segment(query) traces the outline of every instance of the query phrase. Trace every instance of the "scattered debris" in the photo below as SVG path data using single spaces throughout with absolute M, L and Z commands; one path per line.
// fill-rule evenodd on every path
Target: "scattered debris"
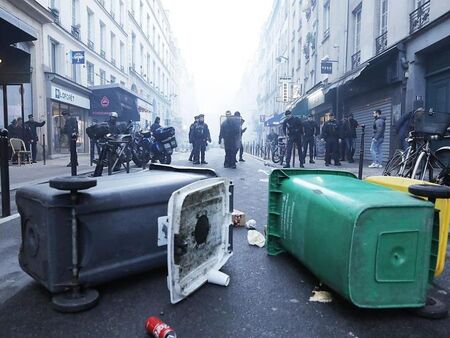
M 148 334 L 156 338 L 176 338 L 176 334 L 174 330 L 168 325 L 162 321 L 157 317 L 149 317 L 146 322 L 146 329 Z
M 241 211 L 234 209 L 232 215 L 232 222 L 234 226 L 245 226 L 246 222 L 245 219 L 246 221 L 245 213 Z
M 246 228 L 250 230 L 255 230 L 256 228 L 256 221 L 254 219 L 250 219 L 250 220 L 246 222 Z
M 249 230 L 247 236 L 248 243 L 251 245 L 253 245 L 257 246 L 261 248 L 264 247 L 265 243 L 265 237 L 261 233 L 256 230 Z
M 440 289 L 436 291 L 440 294 L 447 295 L 447 292 L 444 290 Z
M 292 299 L 290 299 L 289 302 L 294 303 L 299 303 L 299 300 L 298 300 L 294 298 Z
M 312 291 L 313 294 L 309 299 L 310 302 L 331 303 L 333 299 L 331 293 L 327 291 L 320 291 L 316 290 L 318 291 Z
M 273 310 L 271 311 L 275 311 L 279 310 L 275 307 L 270 308 Z

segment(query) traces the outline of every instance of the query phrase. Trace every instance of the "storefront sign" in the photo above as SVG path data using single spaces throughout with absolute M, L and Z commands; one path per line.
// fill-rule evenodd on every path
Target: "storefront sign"
M 321 64 L 321 74 L 332 74 L 333 65 L 332 62 L 326 61 L 322 61 Z
M 103 96 L 103 97 L 100 102 L 102 107 L 107 108 L 109 106 L 110 102 L 108 97 L 107 96 Z
M 84 51 L 73 51 L 72 50 L 71 55 L 72 64 L 84 64 L 85 62 L 85 55 Z
M 70 91 L 54 85 L 51 85 L 51 99 L 53 99 L 62 102 L 87 109 L 90 109 L 90 101 L 88 97 L 82 96 L 78 94 L 74 93 Z

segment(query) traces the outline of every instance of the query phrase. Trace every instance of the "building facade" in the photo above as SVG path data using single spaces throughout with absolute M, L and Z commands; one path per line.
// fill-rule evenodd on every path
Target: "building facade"
M 29 86 L 33 94 L 30 104 L 34 107 L 29 109 L 38 119 L 47 121 L 46 127 L 40 129 L 41 139 L 45 133 L 50 156 L 68 153 L 68 138 L 63 132 L 64 124 L 63 112 L 68 111 L 77 118 L 81 133 L 77 142 L 78 152 L 89 152 L 89 141 L 84 130 L 95 120 L 100 122 L 108 118 L 106 112 L 92 111 L 91 106 L 98 106 L 100 102 L 90 103 L 96 91 L 111 87 L 112 91 L 120 90 L 119 97 L 125 97 L 124 102 L 132 101 L 139 113 L 141 126 L 148 129 L 156 116 L 160 116 L 163 125 L 171 125 L 179 114 L 178 91 L 179 52 L 175 44 L 169 22 L 160 0 L 28 0 L 22 1 L 0 0 L 0 5 L 18 16 L 30 16 L 30 7 L 36 7 L 46 19 L 40 18 L 41 22 L 36 22 L 36 28 L 40 33 L 38 40 L 25 46 L 30 45 L 32 57 L 32 82 Z M 104 107 L 110 98 L 102 96 L 100 104 Z
M 366 155 L 372 134 L 372 110 L 380 109 L 387 122 L 387 126 L 383 151 L 386 158 L 396 148 L 398 141 L 393 126 L 400 116 L 421 105 L 439 111 L 450 112 L 449 56 L 450 50 L 450 2 L 435 0 L 408 0 L 402 1 L 382 0 L 274 0 L 274 8 L 262 34 L 258 58 L 260 84 L 256 100 L 259 113 L 273 117 L 287 109 L 293 110 L 294 114 L 304 115 L 312 112 L 318 121 L 324 122 L 331 111 L 340 118 L 352 112 L 360 124 L 366 124 Z M 290 84 L 283 86 L 283 81 Z

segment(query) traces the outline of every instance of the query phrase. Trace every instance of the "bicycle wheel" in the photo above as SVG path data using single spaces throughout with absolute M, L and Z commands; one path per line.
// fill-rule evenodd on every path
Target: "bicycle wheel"
M 281 159 L 280 155 L 279 150 L 278 148 L 275 148 L 272 153 L 272 161 L 275 163 L 279 163 Z
M 401 171 L 404 160 L 404 154 L 402 150 L 397 149 L 392 157 L 387 163 L 383 171 L 383 176 L 399 176 L 399 172 Z
M 411 178 L 419 180 L 424 180 L 425 178 L 426 173 L 429 168 L 428 169 L 429 164 L 429 160 L 426 152 L 421 152 L 418 157 L 411 175 Z
M 432 169 L 430 173 L 430 182 L 437 183 L 437 184 L 450 186 L 450 147 L 442 147 L 436 151 L 436 153 L 432 156 L 431 165 Z

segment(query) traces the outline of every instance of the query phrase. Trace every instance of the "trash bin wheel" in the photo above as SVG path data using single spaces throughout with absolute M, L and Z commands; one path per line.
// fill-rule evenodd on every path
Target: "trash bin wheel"
M 420 308 L 414 309 L 411 311 L 417 316 L 430 319 L 442 319 L 447 317 L 448 313 L 448 305 L 435 297 L 431 296 L 427 296 L 426 305 Z
M 67 291 L 67 292 L 55 295 L 52 298 L 52 304 L 55 311 L 66 313 L 73 313 L 80 312 L 88 310 L 92 308 L 98 303 L 99 295 L 98 291 L 94 289 L 86 289 L 78 291 Z
M 418 184 L 414 185 L 410 185 L 408 189 L 410 193 L 419 196 L 429 198 L 440 199 L 438 198 L 446 199 L 450 198 L 450 188 L 445 186 L 434 185 L 428 184 Z
M 49 183 L 50 187 L 59 190 L 69 191 L 74 190 L 85 190 L 93 187 L 97 185 L 97 180 L 95 179 L 84 177 L 71 176 L 67 177 L 60 177 L 50 180 Z

